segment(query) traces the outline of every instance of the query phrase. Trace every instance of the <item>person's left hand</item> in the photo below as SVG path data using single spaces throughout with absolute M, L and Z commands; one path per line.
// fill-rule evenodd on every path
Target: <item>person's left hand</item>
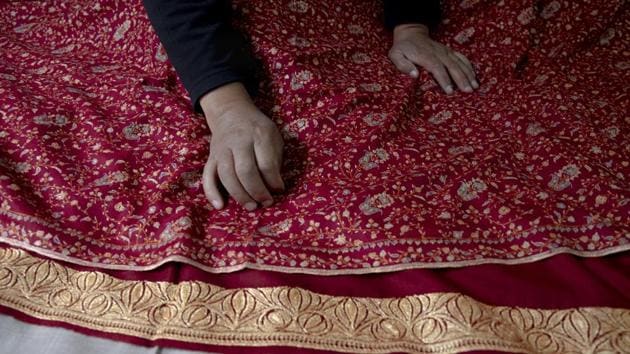
M 389 58 L 400 71 L 415 78 L 420 75 L 416 65 L 420 66 L 429 71 L 447 95 L 453 93 L 453 80 L 461 92 L 471 92 L 479 87 L 473 67 L 469 60 L 463 55 L 429 38 L 429 31 L 427 26 L 420 24 L 405 24 L 394 27 L 393 44 L 389 52 Z

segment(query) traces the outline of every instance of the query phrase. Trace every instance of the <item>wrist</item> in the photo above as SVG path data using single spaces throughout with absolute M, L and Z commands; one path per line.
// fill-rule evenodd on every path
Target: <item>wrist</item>
M 419 34 L 429 36 L 429 27 L 423 24 L 419 23 L 407 23 L 405 24 L 401 24 L 394 27 L 393 31 L 393 35 L 395 40 L 406 35 L 410 33 Z
M 253 104 L 247 91 L 243 84 L 239 82 L 233 82 L 221 86 L 205 94 L 200 98 L 199 103 L 202 110 L 211 129 L 216 120 L 218 119 L 234 107 Z

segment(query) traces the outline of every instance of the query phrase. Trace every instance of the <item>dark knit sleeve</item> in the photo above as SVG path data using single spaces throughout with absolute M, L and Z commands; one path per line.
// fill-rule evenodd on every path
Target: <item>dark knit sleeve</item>
M 439 0 L 384 0 L 384 15 L 385 25 L 387 29 L 392 30 L 399 24 L 416 23 L 424 24 L 433 29 L 439 24 L 441 15 L 440 4 Z
M 150 20 L 172 63 L 189 94 L 195 111 L 202 112 L 198 101 L 204 94 L 227 83 L 239 81 L 243 83 L 251 95 L 256 95 L 255 63 L 245 39 L 241 34 L 230 26 L 231 4 L 229 0 L 143 0 L 144 5 Z

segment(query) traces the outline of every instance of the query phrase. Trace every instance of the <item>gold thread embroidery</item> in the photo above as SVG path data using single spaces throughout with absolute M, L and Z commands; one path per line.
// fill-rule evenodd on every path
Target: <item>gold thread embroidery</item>
M 178 283 L 121 280 L 99 272 L 76 271 L 53 261 L 38 259 L 19 249 L 0 249 L 0 304 L 37 318 L 60 321 L 98 331 L 117 333 L 149 339 L 166 339 L 215 345 L 265 346 L 274 345 L 291 346 L 356 353 L 418 352 L 447 353 L 482 349 L 527 352 L 622 352 L 630 347 L 630 310 L 607 308 L 581 308 L 558 310 L 528 309 L 485 305 L 467 296 L 453 293 L 437 293 L 396 298 L 365 298 L 321 295 L 301 288 L 285 287 L 228 289 L 197 281 Z

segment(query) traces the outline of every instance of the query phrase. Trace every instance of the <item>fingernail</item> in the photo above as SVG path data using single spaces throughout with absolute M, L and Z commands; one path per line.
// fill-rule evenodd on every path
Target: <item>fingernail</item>
M 479 87 L 479 85 L 477 81 L 475 80 L 473 80 L 472 83 L 472 85 L 475 89 Z
M 216 200 L 212 200 L 211 203 L 215 209 L 219 209 L 221 208 L 221 204 L 220 202 Z
M 245 204 L 245 208 L 249 211 L 252 211 L 256 209 L 257 208 L 257 204 L 253 202 L 249 202 Z
M 453 87 L 450 85 L 448 85 L 445 89 L 446 93 L 448 94 L 452 94 L 453 92 Z
M 464 91 L 469 93 L 473 91 L 473 90 L 470 86 L 466 86 L 464 89 Z
M 415 78 L 418 77 L 419 73 L 417 69 L 413 69 L 409 74 L 413 77 Z
M 262 202 L 262 204 L 264 207 L 268 207 L 272 205 L 273 204 L 273 200 L 266 200 Z

